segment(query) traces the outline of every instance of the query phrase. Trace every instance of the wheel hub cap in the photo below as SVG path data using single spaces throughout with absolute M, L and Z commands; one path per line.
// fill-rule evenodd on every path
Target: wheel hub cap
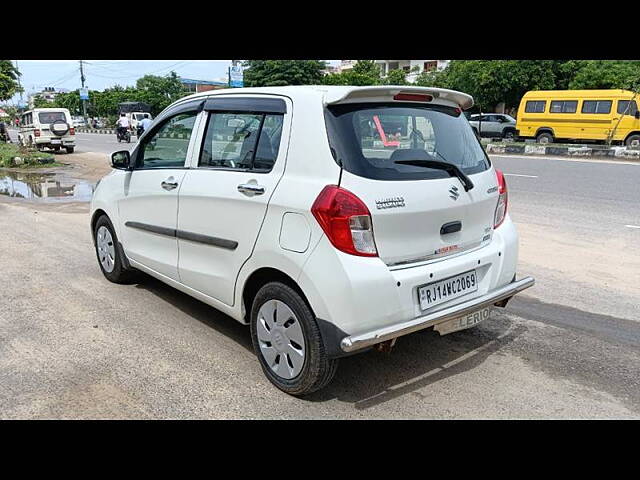
M 115 266 L 115 246 L 110 232 L 105 226 L 101 226 L 98 230 L 96 240 L 96 246 L 98 253 L 98 257 L 103 269 L 108 273 L 112 272 Z
M 299 321 L 291 309 L 283 302 L 279 300 L 269 300 L 260 307 L 257 320 L 257 336 L 261 355 L 274 373 L 283 379 L 291 379 L 297 376 L 303 369 L 305 358 L 305 345 L 303 332 Z

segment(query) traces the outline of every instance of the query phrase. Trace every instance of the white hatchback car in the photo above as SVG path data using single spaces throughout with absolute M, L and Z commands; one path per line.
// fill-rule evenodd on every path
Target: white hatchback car
M 224 90 L 197 94 L 181 99 L 162 112 L 134 150 L 112 153 L 113 171 L 99 182 L 91 204 L 91 227 L 100 268 L 110 282 L 129 282 L 136 269 L 147 273 L 250 326 L 253 344 L 266 376 L 278 389 L 300 396 L 324 387 L 335 373 L 339 357 L 370 348 L 389 349 L 399 336 L 432 326 L 442 334 L 466 328 L 486 319 L 493 305 L 504 307 L 512 296 L 534 284 L 532 277 L 515 280 L 519 237 L 507 211 L 507 187 L 502 174 L 494 168 L 461 111 L 474 103 L 470 95 L 437 88 L 382 86 L 371 87 L 299 86 Z

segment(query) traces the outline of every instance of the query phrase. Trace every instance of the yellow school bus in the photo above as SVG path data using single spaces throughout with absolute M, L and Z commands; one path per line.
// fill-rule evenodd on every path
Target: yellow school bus
M 640 95 L 627 90 L 558 90 L 554 91 L 530 91 L 525 94 L 519 105 L 516 128 L 519 138 L 535 138 L 538 143 L 546 143 L 566 141 L 604 141 L 611 140 L 615 143 L 623 143 L 628 146 L 640 146 L 640 113 L 638 106 Z

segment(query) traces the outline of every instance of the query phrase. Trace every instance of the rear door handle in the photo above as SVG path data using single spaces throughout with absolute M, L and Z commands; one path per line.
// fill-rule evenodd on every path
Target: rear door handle
M 161 183 L 162 188 L 168 191 L 172 190 L 178 187 L 178 183 L 176 182 L 175 181 L 173 177 L 169 177 L 169 178 L 162 182 Z
M 237 186 L 238 191 L 248 196 L 261 195 L 265 193 L 264 187 L 256 184 L 250 183 L 245 184 L 241 184 Z

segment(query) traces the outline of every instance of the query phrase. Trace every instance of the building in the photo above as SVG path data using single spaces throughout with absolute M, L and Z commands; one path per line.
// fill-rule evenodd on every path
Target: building
M 358 60 L 342 60 L 341 59 L 340 64 L 337 68 L 339 73 L 340 72 L 351 70 L 357 61 Z
M 228 86 L 227 82 L 217 81 L 200 80 L 196 80 L 184 78 L 180 78 L 180 83 L 184 86 L 186 90 L 192 93 L 198 93 L 218 89 L 225 88 L 229 87 Z
M 28 97 L 28 108 L 34 108 L 34 103 L 36 98 L 42 98 L 51 103 L 53 103 L 57 95 L 61 93 L 68 93 L 69 89 L 59 89 L 57 90 L 53 87 L 45 87 L 42 91 L 33 93 Z
M 407 72 L 407 81 L 414 82 L 421 73 L 432 71 L 440 71 L 446 68 L 451 60 L 375 60 L 375 62 L 380 68 L 381 74 L 384 78 L 392 70 L 401 69 Z
M 407 72 L 407 81 L 414 82 L 420 74 L 426 71 L 440 71 L 446 68 L 451 60 L 373 60 L 380 68 L 380 74 L 384 77 L 392 70 L 401 69 Z M 357 60 L 341 60 L 339 71 L 347 71 L 352 69 Z

